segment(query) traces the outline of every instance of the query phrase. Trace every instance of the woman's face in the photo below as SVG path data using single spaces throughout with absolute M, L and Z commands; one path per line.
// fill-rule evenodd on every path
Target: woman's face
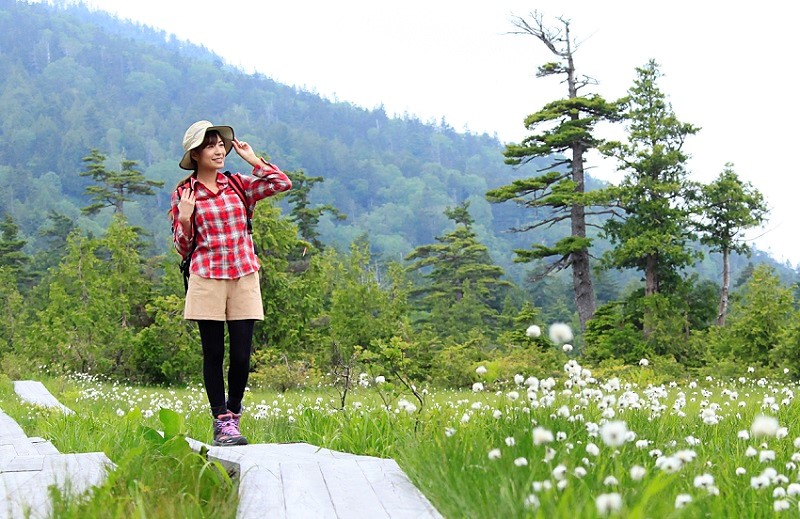
M 225 145 L 223 140 L 218 134 L 215 139 L 211 139 L 206 145 L 202 145 L 194 152 L 193 156 L 197 162 L 198 166 L 198 170 L 219 170 L 224 168 L 226 153 Z

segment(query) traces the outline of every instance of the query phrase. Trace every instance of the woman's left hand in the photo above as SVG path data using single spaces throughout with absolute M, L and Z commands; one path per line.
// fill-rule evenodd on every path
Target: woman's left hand
M 258 158 L 250 145 L 246 142 L 233 139 L 232 142 L 234 148 L 239 156 L 247 162 L 254 167 L 259 164 Z

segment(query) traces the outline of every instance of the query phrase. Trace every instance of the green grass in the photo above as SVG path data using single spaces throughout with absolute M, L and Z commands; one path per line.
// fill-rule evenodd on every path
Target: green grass
M 489 384 L 483 393 L 432 389 L 424 406 L 405 395 L 420 408 L 412 413 L 398 408 L 398 400 L 373 387 L 353 389 L 344 410 L 338 409 L 339 397 L 333 388 L 319 388 L 285 393 L 254 392 L 246 394 L 243 433 L 253 442 L 303 442 L 346 452 L 394 458 L 443 515 L 451 518 L 599 517 L 596 500 L 600 494 L 619 493 L 623 507 L 610 515 L 629 517 L 774 517 L 775 491 L 797 481 L 800 456 L 793 440 L 800 435 L 800 408 L 794 399 L 795 383 L 749 379 L 744 382 L 705 380 L 697 384 L 664 386 L 655 391 L 643 387 L 607 385 L 602 381 L 574 379 L 569 389 L 566 375 L 550 390 L 539 389 L 530 403 L 524 386 Z M 235 517 L 236 487 L 217 466 L 205 463 L 199 456 L 155 444 L 146 435 L 147 428 L 164 429 L 158 410 L 170 408 L 185 419 L 184 432 L 196 439 L 210 443 L 211 429 L 205 394 L 201 386 L 172 390 L 114 385 L 87 379 L 51 379 L 44 382 L 60 401 L 77 412 L 73 417 L 18 404 L 9 383 L 0 384 L 0 407 L 19 422 L 28 435 L 49 438 L 61 452 L 103 451 L 119 466 L 107 483 L 87 498 L 56 500 L 56 517 Z M 611 421 L 623 421 L 636 437 L 618 447 L 608 447 L 600 436 L 589 436 L 587 423 L 602 424 L 605 407 L 615 410 Z M 750 429 L 754 416 L 763 413 L 775 416 L 788 431 L 788 436 L 740 439 L 737 432 Z M 655 448 L 665 456 L 695 454 L 676 473 L 666 473 L 656 466 Z M 780 476 L 760 491 L 751 487 L 751 479 L 770 467 Z M 552 443 L 534 445 L 532 430 L 536 426 L 550 430 L 556 438 Z M 695 486 L 695 476 L 712 474 L 718 494 Z M 759 451 L 774 450 L 774 462 L 745 455 L 750 445 Z M 704 424 L 701 411 L 717 406 L 718 424 Z M 679 494 L 689 494 L 693 500 L 680 510 L 674 507 Z M 633 480 L 630 470 L 635 464 L 647 469 L 642 480 Z M 798 512 L 797 497 L 787 496 L 792 515 Z M 562 484 L 553 472 L 560 464 L 566 468 Z M 600 448 L 597 457 L 587 452 L 589 442 Z M 489 452 L 499 448 L 500 458 L 490 459 Z M 672 407 L 678 397 L 685 397 L 685 405 Z M 510 390 L 520 393 L 518 400 L 507 397 Z M 737 476 L 738 466 L 747 472 Z

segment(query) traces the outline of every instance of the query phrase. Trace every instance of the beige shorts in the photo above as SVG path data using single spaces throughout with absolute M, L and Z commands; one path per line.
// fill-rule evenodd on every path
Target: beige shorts
M 243 320 L 263 320 L 264 316 L 260 288 L 258 271 L 237 279 L 209 279 L 191 275 L 189 279 L 185 302 L 184 319 L 191 320 L 209 320 L 220 321 Z

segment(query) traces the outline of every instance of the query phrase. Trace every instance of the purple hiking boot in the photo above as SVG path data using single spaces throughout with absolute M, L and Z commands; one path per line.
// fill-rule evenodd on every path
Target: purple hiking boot
M 247 439 L 241 435 L 239 425 L 241 414 L 235 414 L 229 411 L 228 412 L 215 418 L 213 422 L 213 446 L 224 446 L 247 445 Z

